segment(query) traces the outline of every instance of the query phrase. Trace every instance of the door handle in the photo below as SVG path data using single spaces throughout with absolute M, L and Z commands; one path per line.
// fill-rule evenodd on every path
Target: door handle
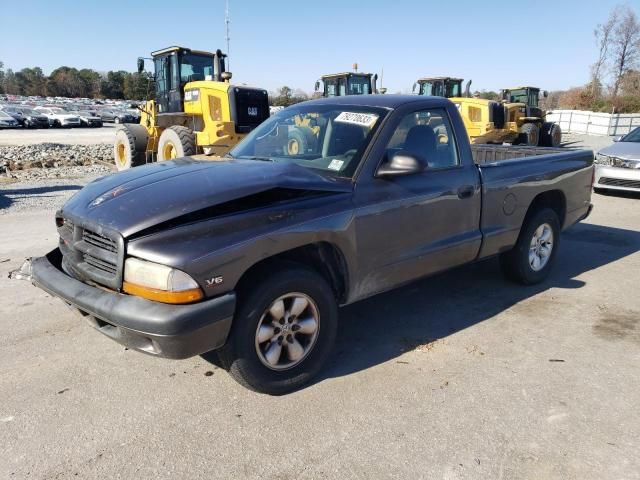
M 472 185 L 464 185 L 466 186 L 462 186 L 458 189 L 457 194 L 460 199 L 468 198 L 474 195 L 475 189 L 476 188 Z

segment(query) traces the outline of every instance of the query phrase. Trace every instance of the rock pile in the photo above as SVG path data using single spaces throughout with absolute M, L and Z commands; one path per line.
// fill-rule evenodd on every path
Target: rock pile
M 108 165 L 113 163 L 113 147 L 107 144 L 85 145 L 73 145 L 49 143 L 42 144 L 7 146 L 0 146 L 0 173 L 6 173 L 35 168 L 53 168 L 73 166 Z

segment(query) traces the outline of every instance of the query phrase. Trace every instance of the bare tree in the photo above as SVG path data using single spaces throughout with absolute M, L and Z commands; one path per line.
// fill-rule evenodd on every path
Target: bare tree
M 607 63 L 611 46 L 612 36 L 613 32 L 618 20 L 618 10 L 614 9 L 611 13 L 606 23 L 598 25 L 594 31 L 599 53 L 597 61 L 592 65 L 591 86 L 591 93 L 594 98 L 599 97 L 602 83 L 601 77 L 603 69 Z
M 619 18 L 615 27 L 611 38 L 612 52 L 612 58 L 614 77 L 613 95 L 614 99 L 618 96 L 620 85 L 624 75 L 627 71 L 635 66 L 640 58 L 640 23 L 636 14 L 629 6 L 619 7 Z

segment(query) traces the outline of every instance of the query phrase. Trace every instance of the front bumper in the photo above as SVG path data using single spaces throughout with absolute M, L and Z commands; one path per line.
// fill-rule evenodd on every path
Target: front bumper
M 64 301 L 79 312 L 95 328 L 112 339 L 132 349 L 166 358 L 183 359 L 217 349 L 224 345 L 230 329 L 235 308 L 235 294 L 231 293 L 212 299 L 188 305 L 169 305 L 88 285 L 67 275 L 61 268 L 62 255 L 58 248 L 45 256 L 32 259 L 29 266 L 21 268 L 22 277 L 29 277 L 33 284 Z
M 615 190 L 632 191 L 636 192 L 640 191 L 640 169 L 623 168 L 603 165 L 596 165 L 595 173 L 594 186 L 596 188 L 611 189 Z

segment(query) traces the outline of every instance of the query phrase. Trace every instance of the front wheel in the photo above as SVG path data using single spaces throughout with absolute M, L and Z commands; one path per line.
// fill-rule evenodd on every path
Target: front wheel
M 539 129 L 537 125 L 533 123 L 526 123 L 521 127 L 520 134 L 522 138 L 521 143 L 528 146 L 538 146 L 540 138 L 540 133 Z
M 501 254 L 500 261 L 502 269 L 506 277 L 518 283 L 529 285 L 542 282 L 549 274 L 555 261 L 560 239 L 560 226 L 557 214 L 551 209 L 545 208 L 528 217 L 523 226 L 516 244 L 512 250 Z
M 240 292 L 239 297 L 240 306 L 235 317 L 230 337 L 225 345 L 218 353 L 220 364 L 242 385 L 257 392 L 275 395 L 280 395 L 299 389 L 310 381 L 320 370 L 329 356 L 335 339 L 337 324 L 337 304 L 333 291 L 322 276 L 311 270 L 293 265 L 269 275 L 258 275 L 255 282 L 248 282 L 249 288 L 245 293 Z

